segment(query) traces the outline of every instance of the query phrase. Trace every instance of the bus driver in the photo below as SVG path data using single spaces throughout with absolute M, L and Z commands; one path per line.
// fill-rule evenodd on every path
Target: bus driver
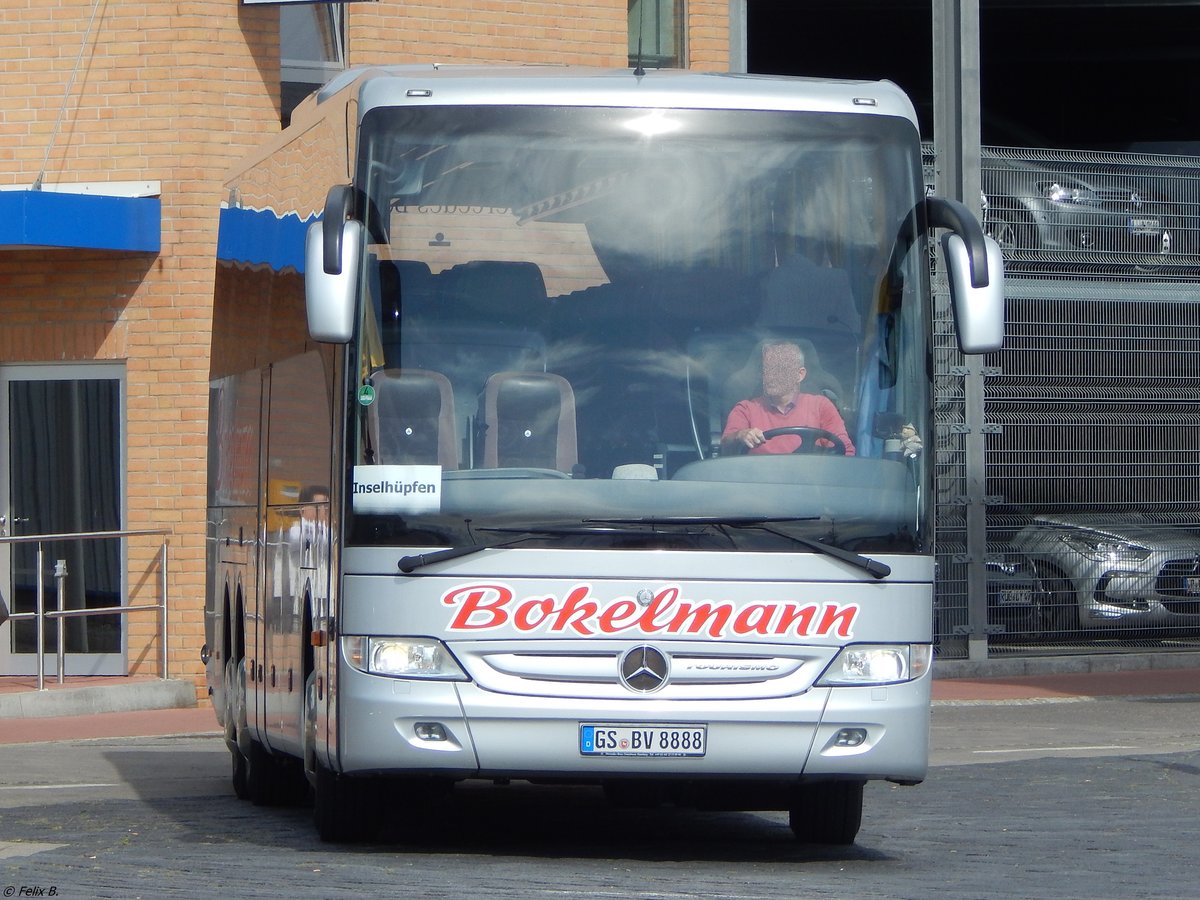
M 787 434 L 766 439 L 763 432 L 778 428 L 797 426 L 821 429 L 834 435 L 844 443 L 846 455 L 854 455 L 855 449 L 847 433 L 843 419 L 831 400 L 823 395 L 803 393 L 798 389 L 807 375 L 803 353 L 798 345 L 788 342 L 765 344 L 762 349 L 763 375 L 763 391 L 761 396 L 738 402 L 729 414 L 720 442 L 722 455 L 742 453 L 759 454 L 785 454 L 795 452 L 805 439 L 801 435 Z M 834 446 L 828 439 L 816 438 L 817 447 Z

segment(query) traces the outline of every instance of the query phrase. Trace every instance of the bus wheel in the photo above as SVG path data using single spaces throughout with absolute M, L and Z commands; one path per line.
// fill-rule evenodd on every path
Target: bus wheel
M 803 785 L 795 790 L 789 812 L 789 824 L 796 838 L 804 843 L 847 845 L 853 844 L 861 824 L 864 783 L 859 781 L 829 781 Z
M 259 741 L 252 741 L 247 760 L 247 787 L 249 798 L 255 805 L 264 806 L 292 805 L 301 801 L 306 794 L 307 786 L 301 774 L 299 766 L 291 760 L 273 755 Z
M 235 693 L 237 689 L 237 668 L 233 660 L 228 660 L 225 667 L 225 677 L 224 696 L 225 700 L 224 721 L 224 738 L 231 755 L 232 766 L 231 779 L 235 795 L 240 799 L 245 800 L 249 798 L 247 779 L 247 766 L 246 759 L 237 745 L 237 704 L 235 700 Z
M 255 805 L 264 806 L 276 805 L 276 790 L 275 765 L 267 750 L 257 741 L 252 741 L 247 760 L 247 781 L 249 798 Z
M 314 790 L 314 821 L 320 840 L 331 843 L 342 843 L 363 841 L 374 837 L 378 828 L 380 799 L 376 792 L 371 791 L 374 782 L 370 779 L 354 779 L 336 773 L 317 763 Z
M 246 800 L 250 798 L 247 776 L 248 767 L 245 758 L 236 746 L 230 749 L 232 764 L 231 779 L 235 795 L 241 800 Z

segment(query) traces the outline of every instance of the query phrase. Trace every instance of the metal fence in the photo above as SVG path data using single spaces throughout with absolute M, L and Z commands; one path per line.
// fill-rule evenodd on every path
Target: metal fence
M 982 157 L 984 226 L 1005 250 L 1007 346 L 972 368 L 956 351 L 943 278 L 938 278 L 935 338 L 935 414 L 941 429 L 936 449 L 939 536 L 937 589 L 939 654 L 964 657 L 984 641 L 987 654 L 1038 654 L 1200 646 L 1200 158 L 985 147 Z M 966 399 L 975 378 L 983 386 L 984 483 L 972 479 Z M 972 597 L 973 571 L 986 572 L 986 601 Z M 971 509 L 984 509 L 982 532 L 971 524 Z
M 159 614 L 159 654 L 161 679 L 169 678 L 168 649 L 168 530 L 133 530 L 11 536 L 0 536 L 0 544 L 36 544 L 35 561 L 34 610 L 26 612 L 10 611 L 7 622 L 33 621 L 35 625 L 35 650 L 38 690 L 45 689 L 45 649 L 47 629 L 52 625 L 55 630 L 58 684 L 64 683 L 66 647 L 65 623 L 67 619 L 97 616 L 124 616 L 131 613 L 153 611 Z M 158 602 L 74 608 L 66 608 L 66 582 L 70 575 L 63 559 L 56 560 L 54 574 L 56 601 L 52 609 L 47 606 L 47 584 L 46 545 L 74 541 L 92 541 L 161 535 L 162 539 L 158 553 Z M 126 629 L 122 626 L 122 636 Z
M 1009 272 L 1061 277 L 1112 280 L 1192 280 L 1200 258 L 1200 158 L 1008 148 L 984 148 L 981 161 L 985 230 L 1001 243 Z

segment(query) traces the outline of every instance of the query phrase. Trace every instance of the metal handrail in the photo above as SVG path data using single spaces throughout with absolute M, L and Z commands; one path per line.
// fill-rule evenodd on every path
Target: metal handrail
M 100 531 L 10 536 L 0 536 L 0 543 L 37 543 L 36 611 L 23 613 L 10 612 L 7 621 L 37 620 L 36 650 L 38 690 L 45 690 L 45 649 L 44 644 L 46 619 L 54 619 L 57 631 L 57 684 L 63 684 L 65 679 L 65 650 L 64 619 L 97 615 L 124 615 L 131 612 L 160 610 L 160 663 L 161 679 L 166 680 L 169 676 L 168 657 L 168 552 L 170 529 L 140 529 L 133 530 Z M 46 611 L 45 606 L 44 543 L 51 541 L 82 540 L 152 536 L 163 536 L 159 553 L 160 563 L 160 603 L 69 610 L 64 608 L 66 571 L 61 559 L 56 567 L 55 575 L 57 582 L 57 609 Z

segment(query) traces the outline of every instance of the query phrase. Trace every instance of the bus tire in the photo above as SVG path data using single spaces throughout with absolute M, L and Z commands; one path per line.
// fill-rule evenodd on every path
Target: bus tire
M 315 783 L 317 764 L 316 744 L 317 740 L 317 715 L 316 674 L 311 669 L 305 681 L 301 729 L 303 741 L 301 755 L 303 774 L 307 783 Z
M 298 760 L 273 754 L 257 741 L 252 741 L 246 764 L 246 776 L 249 799 L 257 806 L 285 806 L 298 804 L 307 799 L 308 786 L 303 776 Z
M 834 845 L 853 845 L 861 825 L 864 781 L 828 781 L 803 785 L 795 790 L 789 812 L 789 824 L 797 840 L 806 843 Z
M 371 791 L 372 781 L 368 779 L 355 779 L 338 774 L 317 763 L 314 790 L 314 823 L 321 841 L 332 843 L 345 843 L 365 841 L 375 836 L 378 825 L 378 797 Z
M 235 699 L 237 688 L 236 680 L 238 673 L 234 660 L 230 659 L 225 664 L 224 709 L 224 738 L 231 755 L 231 780 L 235 795 L 242 800 L 250 799 L 247 779 L 247 762 L 237 743 L 237 706 Z
M 248 768 L 246 760 L 239 749 L 236 746 L 230 749 L 232 765 L 231 770 L 231 780 L 236 798 L 242 800 L 250 799 L 250 795 L 248 779 Z
M 257 741 L 252 741 L 247 759 L 247 772 L 246 777 L 250 801 L 258 806 L 271 806 L 278 805 L 278 779 L 277 764 L 268 751 Z

